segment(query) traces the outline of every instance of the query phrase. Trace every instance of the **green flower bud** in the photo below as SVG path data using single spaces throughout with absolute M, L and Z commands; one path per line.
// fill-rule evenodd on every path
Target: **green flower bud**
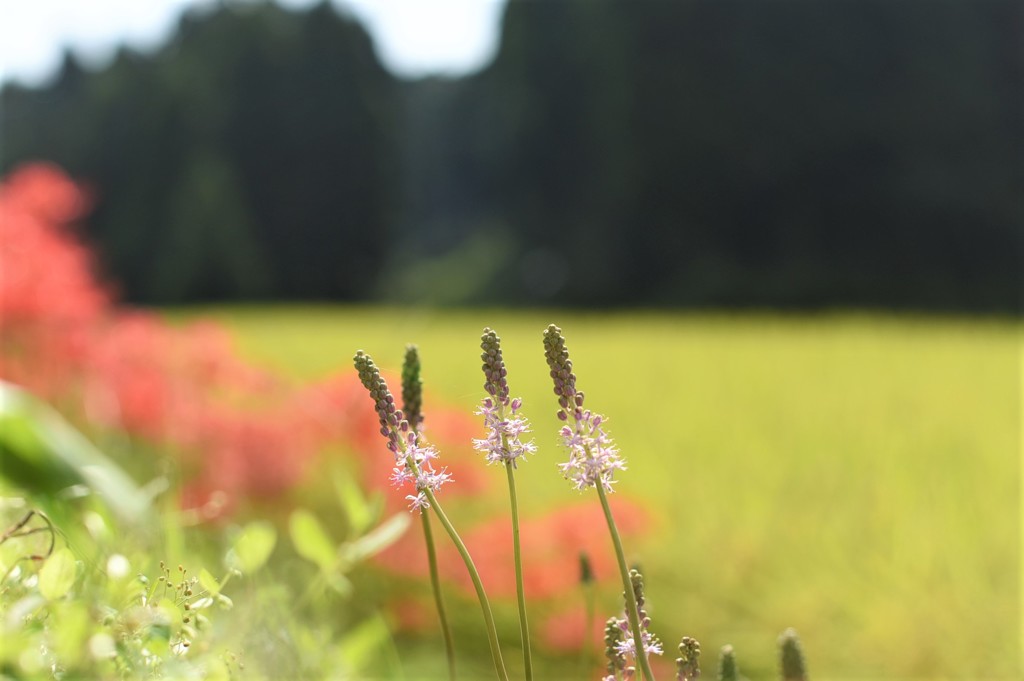
M 409 344 L 406 349 L 402 372 L 402 390 L 403 406 L 402 410 L 412 429 L 417 432 L 423 420 L 422 409 L 422 381 L 420 376 L 421 366 L 417 346 Z
M 790 627 L 779 637 L 781 677 L 784 681 L 807 681 L 808 677 L 801 644 L 795 630 Z
M 739 674 L 732 645 L 726 645 L 721 649 L 718 679 L 721 681 L 739 681 Z

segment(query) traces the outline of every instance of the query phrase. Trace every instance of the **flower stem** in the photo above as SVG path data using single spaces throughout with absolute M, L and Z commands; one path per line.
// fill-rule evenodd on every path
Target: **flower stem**
M 533 668 L 523 580 L 517 498 L 512 462 L 510 461 L 505 464 L 508 479 L 511 508 L 513 535 L 514 561 L 521 633 L 526 681 L 533 681 Z
M 630 625 L 636 650 L 636 656 L 644 677 L 649 681 L 655 681 L 643 644 L 642 631 L 640 625 L 637 605 L 619 534 L 602 484 L 600 481 L 595 485 L 604 513 L 615 549 L 618 564 L 624 587 L 624 594 L 626 602 L 626 612 Z
M 448 665 L 450 681 L 456 681 L 455 654 L 451 630 L 447 618 L 445 605 L 440 585 L 436 554 L 431 525 L 429 515 L 425 512 L 420 512 L 427 552 L 432 588 L 444 639 Z
M 464 562 L 472 580 L 483 614 L 488 637 L 491 654 L 497 676 L 501 681 L 508 681 L 508 676 L 503 663 L 495 625 L 491 609 L 478 572 L 466 547 L 452 524 L 443 511 L 430 488 L 423 491 L 440 522 L 451 538 Z
M 587 644 L 590 634 L 594 629 L 595 612 L 596 610 L 593 584 L 588 583 L 582 586 L 585 609 L 584 641 L 580 649 L 579 670 L 580 668 L 580 678 L 585 678 L 589 660 L 592 656 L 592 652 Z

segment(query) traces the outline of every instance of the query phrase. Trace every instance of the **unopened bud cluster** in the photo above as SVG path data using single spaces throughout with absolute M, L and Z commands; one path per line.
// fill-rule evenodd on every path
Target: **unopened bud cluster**
M 721 650 L 719 669 L 719 681 L 739 681 L 740 677 L 733 647 L 730 645 L 725 645 Z
M 554 392 L 558 398 L 560 408 L 557 414 L 560 420 L 567 420 L 570 412 L 574 413 L 576 420 L 581 419 L 584 394 L 576 389 L 576 377 L 572 370 L 572 365 L 561 329 L 552 323 L 544 332 L 544 342 L 545 356 L 549 369 L 549 374 L 554 383 Z
M 642 639 L 640 647 L 636 644 L 628 615 L 621 618 L 610 620 L 609 626 L 613 620 L 619 632 L 614 643 L 614 652 L 627 663 L 631 661 L 636 662 L 639 655 L 648 656 L 652 654 L 663 655 L 663 649 L 661 641 L 649 630 L 651 620 L 643 606 L 645 602 L 643 582 L 643 578 L 638 570 L 634 569 L 630 571 L 630 582 L 636 604 Z M 606 627 L 606 643 L 609 639 L 609 631 Z M 626 599 L 628 609 L 628 599 Z
M 651 619 L 644 607 L 646 602 L 644 591 L 643 577 L 637 568 L 630 571 L 630 581 L 632 586 L 637 607 L 637 611 L 642 631 L 644 654 L 662 654 L 663 651 L 661 642 L 654 634 L 649 632 Z
M 806 681 L 807 677 L 806 666 L 801 644 L 795 630 L 791 628 L 784 631 L 779 640 L 780 652 L 781 675 L 784 681 Z
M 422 409 L 423 398 L 422 393 L 422 381 L 420 377 L 421 366 L 418 353 L 418 349 L 414 344 L 407 345 L 402 374 L 402 387 L 403 409 L 407 420 L 414 431 L 418 431 L 423 420 Z
M 611 617 L 606 622 L 604 633 L 604 653 L 607 660 L 606 670 L 607 674 L 601 681 L 616 681 L 619 673 L 624 673 L 628 679 L 635 673 L 635 667 L 627 667 L 626 656 L 619 652 L 619 646 L 623 639 L 623 632 L 619 618 Z
M 509 404 L 509 390 L 507 380 L 507 374 L 500 346 L 500 339 L 494 331 L 488 327 L 484 329 L 481 339 L 481 346 L 482 352 L 481 357 L 483 364 L 482 368 L 485 375 L 484 389 L 499 402 L 504 405 Z
M 684 636 L 679 645 L 679 649 L 680 657 L 676 659 L 677 673 L 677 681 L 693 681 L 700 676 L 699 660 L 700 650 L 700 646 L 698 641 L 692 637 Z
M 400 453 L 404 448 L 400 442 L 400 432 L 409 432 L 409 423 L 405 420 L 403 412 L 395 407 L 395 401 L 385 381 L 370 356 L 359 350 L 354 357 L 354 364 L 361 382 L 373 400 L 380 427 L 380 434 L 388 439 L 387 448 L 395 454 Z

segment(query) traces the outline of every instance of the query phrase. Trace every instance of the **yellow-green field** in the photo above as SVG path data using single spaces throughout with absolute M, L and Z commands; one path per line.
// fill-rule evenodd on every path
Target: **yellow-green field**
M 565 503 L 575 496 L 556 469 L 556 423 L 540 332 L 551 320 L 563 327 L 588 406 L 611 417 L 609 428 L 629 463 L 619 485 L 620 493 L 644 500 L 657 514 L 651 534 L 627 550 L 646 570 L 651 615 L 671 654 L 680 634 L 694 635 L 704 644 L 706 677 L 713 678 L 718 646 L 733 643 L 743 672 L 753 678 L 773 678 L 774 637 L 788 625 L 801 632 L 813 679 L 1018 678 L 1021 667 L 1020 326 L 1014 322 L 848 315 L 794 317 L 759 315 L 620 314 L 484 311 L 434 312 L 376 308 L 214 308 L 176 314 L 214 316 L 236 331 L 240 347 L 249 357 L 306 380 L 351 369 L 350 358 L 358 347 L 370 352 L 381 367 L 398 369 L 406 341 L 419 344 L 429 390 L 470 411 L 482 395 L 478 343 L 481 327 L 492 325 L 501 336 L 513 395 L 522 395 L 542 451 L 521 468 L 519 488 L 526 515 Z M 614 608 L 616 592 L 601 594 L 602 608 Z

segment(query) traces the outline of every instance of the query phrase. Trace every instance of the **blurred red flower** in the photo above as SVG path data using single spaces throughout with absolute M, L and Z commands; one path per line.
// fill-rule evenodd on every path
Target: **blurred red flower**
M 590 557 L 596 580 L 616 579 L 618 574 L 602 509 L 596 500 L 554 510 L 540 517 L 522 519 L 520 523 L 524 586 L 527 598 L 532 600 L 551 599 L 579 587 L 579 553 L 584 552 Z M 505 514 L 476 524 L 460 533 L 488 590 L 489 597 L 513 599 L 516 594 L 513 558 L 511 521 Z M 413 577 L 424 577 L 428 572 L 421 538 L 416 532 L 411 534 L 376 557 L 377 563 L 398 574 Z M 474 594 L 472 584 L 460 557 L 444 536 L 438 542 L 440 572 L 468 594 Z M 649 516 L 640 506 L 623 498 L 614 498 L 612 504 L 620 534 L 634 537 L 644 529 Z

